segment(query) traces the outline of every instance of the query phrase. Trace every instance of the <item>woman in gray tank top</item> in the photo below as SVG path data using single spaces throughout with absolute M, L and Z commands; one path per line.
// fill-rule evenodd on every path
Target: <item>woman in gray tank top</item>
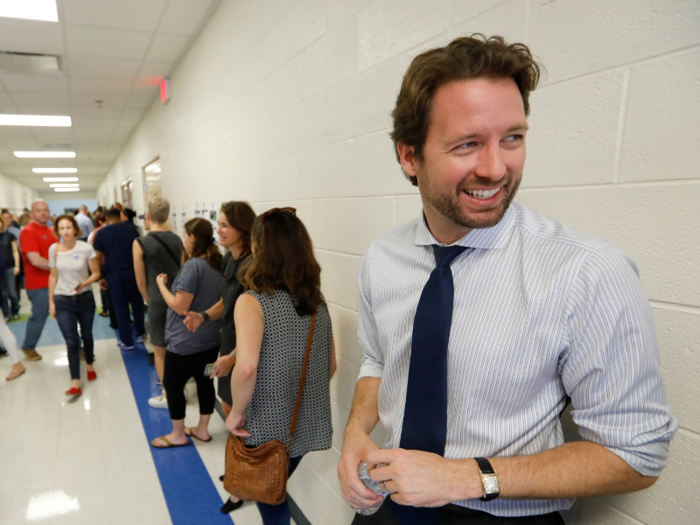
M 246 446 L 257 446 L 271 440 L 286 442 L 299 386 L 312 314 L 317 315 L 306 379 L 293 442 L 288 451 L 290 456 L 290 477 L 306 452 L 330 449 L 332 434 L 329 381 L 336 368 L 330 315 L 320 291 L 320 267 L 314 257 L 311 240 L 305 227 L 297 217 L 293 208 L 275 208 L 256 218 L 252 231 L 253 262 L 241 271 L 240 279 L 248 291 L 237 300 L 234 311 L 237 339 L 237 361 L 231 377 L 232 409 L 226 421 L 227 426 L 233 434 L 246 437 Z M 257 504 L 265 524 L 290 523 L 290 511 L 286 501 L 279 505 Z M 241 503 L 234 494 L 221 510 L 228 513 Z

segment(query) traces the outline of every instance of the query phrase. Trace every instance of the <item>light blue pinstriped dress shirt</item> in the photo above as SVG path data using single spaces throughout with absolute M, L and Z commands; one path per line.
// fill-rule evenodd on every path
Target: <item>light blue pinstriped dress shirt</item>
M 644 475 L 657 476 L 666 464 L 669 442 L 679 425 L 670 412 L 659 367 L 659 353 L 650 306 L 642 288 L 635 263 L 620 250 L 514 203 L 496 227 L 473 230 L 454 244 L 471 247 L 452 263 L 455 290 L 453 319 L 448 352 L 448 424 L 445 457 L 454 458 L 531 455 L 564 443 L 559 417 L 567 393 L 572 399 L 574 421 L 584 439 L 604 445 Z M 360 375 L 382 378 L 378 402 L 380 418 L 388 433 L 384 448 L 397 448 L 400 442 L 410 357 L 412 326 L 421 292 L 436 263 L 430 245 L 437 243 L 422 218 L 392 230 L 374 240 L 363 257 L 359 275 L 361 303 L 358 335 L 364 354 Z M 471 500 L 456 503 L 503 517 L 542 514 L 570 507 L 574 500 L 496 500 L 489 502 Z

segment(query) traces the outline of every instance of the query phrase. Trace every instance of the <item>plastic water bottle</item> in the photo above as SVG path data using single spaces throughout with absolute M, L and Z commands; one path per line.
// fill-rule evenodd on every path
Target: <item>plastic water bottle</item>
M 390 493 L 383 490 L 380 483 L 375 482 L 370 478 L 366 462 L 362 462 L 358 467 L 358 476 L 365 486 L 385 499 Z M 354 509 L 356 513 L 365 516 L 374 515 L 379 509 L 384 502 L 383 500 L 376 505 L 367 509 Z

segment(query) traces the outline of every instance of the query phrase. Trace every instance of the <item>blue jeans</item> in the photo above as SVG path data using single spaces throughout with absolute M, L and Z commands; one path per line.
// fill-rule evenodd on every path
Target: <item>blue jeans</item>
M 271 505 L 257 502 L 256 504 L 261 515 L 264 525 L 290 525 L 291 515 L 287 499 L 279 505 Z M 294 458 L 290 458 L 289 473 L 290 478 L 304 456 Z
M 27 290 L 27 294 L 32 306 L 32 312 L 30 317 L 27 322 L 25 338 L 21 349 L 30 350 L 35 350 L 48 316 L 49 314 L 48 288 L 38 288 L 40 289 Z
M 54 296 L 56 318 L 68 349 L 68 356 L 71 379 L 80 379 L 80 359 L 79 354 L 81 347 L 81 335 L 87 364 L 92 364 L 94 360 L 94 344 L 92 329 L 96 306 L 92 291 L 71 296 L 59 295 Z M 77 331 L 78 324 L 80 324 L 80 335 Z
M 134 319 L 134 325 L 137 336 L 145 335 L 143 299 L 137 287 L 134 270 L 112 270 L 106 276 L 108 289 L 111 299 L 111 307 L 116 315 L 117 325 L 120 340 L 126 346 L 134 346 L 134 342 L 130 324 L 130 318 L 129 305 Z
M 4 280 L 1 287 L 2 289 L 2 310 L 7 320 L 12 316 L 17 316 L 19 313 L 19 299 L 17 291 L 17 276 L 14 275 L 14 267 L 5 270 Z

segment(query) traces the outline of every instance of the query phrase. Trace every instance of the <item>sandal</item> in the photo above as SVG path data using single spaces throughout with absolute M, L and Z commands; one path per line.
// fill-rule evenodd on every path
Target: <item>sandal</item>
M 164 449 L 171 448 L 182 447 L 190 445 L 189 439 L 185 444 L 174 444 L 169 441 L 165 436 L 161 436 L 151 441 L 151 445 L 155 448 Z M 157 444 L 158 439 L 159 440 L 167 445 L 161 445 Z
M 26 368 L 22 367 L 19 371 L 17 370 L 13 367 L 10 372 L 6 377 L 5 380 L 7 381 L 11 381 L 16 379 L 22 375 L 26 372 Z
M 207 439 L 203 439 L 194 434 L 194 431 L 196 427 L 189 427 L 184 430 L 185 435 L 189 436 L 189 437 L 197 439 L 203 442 L 208 442 L 212 441 L 212 437 L 211 436 Z

